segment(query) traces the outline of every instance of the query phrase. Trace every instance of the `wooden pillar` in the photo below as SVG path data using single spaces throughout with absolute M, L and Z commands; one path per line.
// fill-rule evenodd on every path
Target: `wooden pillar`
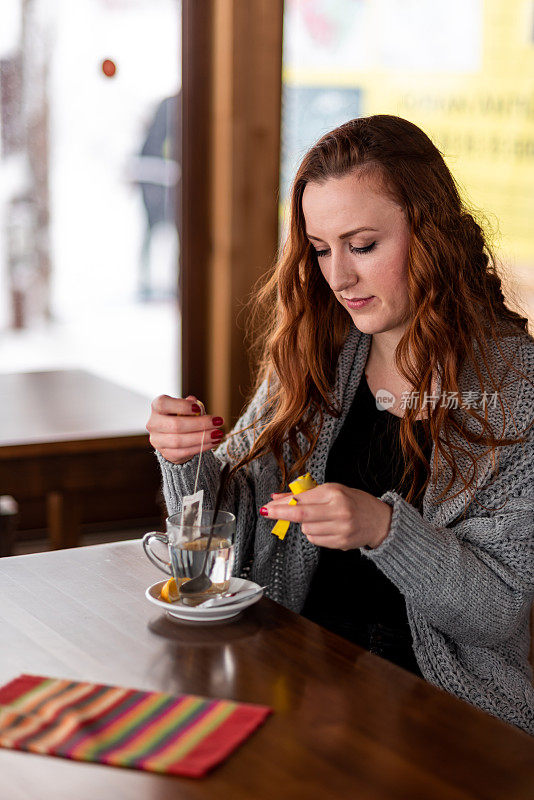
M 208 347 L 206 297 L 211 250 L 210 213 L 211 141 L 210 132 L 210 112 L 212 100 L 212 36 L 213 0 L 182 0 L 182 139 L 181 168 L 182 177 L 181 220 L 182 238 L 180 245 L 180 276 L 179 285 L 181 312 L 181 395 L 193 394 L 206 403 L 208 388 L 207 371 Z
M 283 0 L 185 0 L 183 7 L 183 194 L 182 319 L 183 353 L 182 394 L 196 393 L 206 404 L 208 412 L 222 415 L 228 426 L 238 417 L 252 381 L 244 341 L 246 317 L 242 310 L 259 276 L 273 264 L 278 246 L 278 196 L 279 176 Z

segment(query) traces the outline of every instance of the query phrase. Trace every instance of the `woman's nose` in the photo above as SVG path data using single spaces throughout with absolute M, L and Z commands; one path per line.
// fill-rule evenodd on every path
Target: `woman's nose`
M 331 289 L 336 292 L 341 292 L 346 288 L 355 284 L 358 280 L 354 269 L 354 263 L 344 251 L 332 252 L 330 260 L 329 279 L 328 281 Z

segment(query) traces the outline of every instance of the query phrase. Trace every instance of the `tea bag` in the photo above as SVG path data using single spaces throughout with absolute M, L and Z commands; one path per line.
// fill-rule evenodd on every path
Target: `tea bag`
M 193 494 L 183 497 L 182 506 L 182 510 L 181 525 L 201 525 L 204 494 L 204 490 L 200 490 Z
M 185 525 L 201 525 L 203 505 L 204 493 L 202 489 L 197 492 L 197 487 L 201 461 L 202 457 L 202 450 L 199 454 L 199 458 L 195 482 L 194 491 L 192 495 L 184 496 L 182 500 L 182 507 L 181 528 Z M 197 401 L 202 410 L 202 415 L 206 413 L 204 405 L 201 401 Z M 201 446 L 202 447 L 204 443 L 204 439 L 205 431 L 203 431 Z

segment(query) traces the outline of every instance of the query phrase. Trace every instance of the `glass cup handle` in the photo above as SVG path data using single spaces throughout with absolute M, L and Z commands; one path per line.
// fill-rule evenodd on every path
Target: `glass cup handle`
M 152 563 L 161 570 L 172 576 L 173 574 L 168 561 L 165 561 L 155 554 L 151 549 L 150 544 L 152 539 L 156 539 L 168 545 L 168 535 L 157 532 L 148 532 L 143 537 L 142 541 L 145 554 Z

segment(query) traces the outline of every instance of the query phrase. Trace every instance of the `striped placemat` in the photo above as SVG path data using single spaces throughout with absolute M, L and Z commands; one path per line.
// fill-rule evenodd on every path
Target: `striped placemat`
M 21 675 L 0 689 L 0 747 L 163 773 L 200 778 L 224 759 L 261 724 L 272 711 L 269 707 L 188 695 L 176 695 L 30 675 Z

